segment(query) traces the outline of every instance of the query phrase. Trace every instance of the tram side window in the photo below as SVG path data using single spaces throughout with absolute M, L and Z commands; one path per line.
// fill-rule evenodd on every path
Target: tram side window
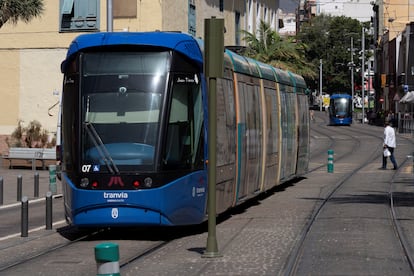
M 78 118 L 78 104 L 74 104 L 78 102 L 78 76 L 75 74 L 65 75 L 65 80 L 73 80 L 73 82 L 68 81 L 64 83 L 63 91 L 62 122 L 63 134 L 61 143 L 63 151 L 62 159 L 65 171 L 72 171 L 76 169 L 76 165 L 78 161 L 78 155 L 76 151 L 79 141 L 78 137 L 79 131 L 77 126 Z
M 167 133 L 163 161 L 167 169 L 176 168 L 190 168 L 198 161 L 197 156 L 197 152 L 200 145 L 200 137 L 202 129 L 202 113 L 201 93 L 198 85 L 180 84 L 177 83 L 173 85 L 170 113 L 167 129 Z

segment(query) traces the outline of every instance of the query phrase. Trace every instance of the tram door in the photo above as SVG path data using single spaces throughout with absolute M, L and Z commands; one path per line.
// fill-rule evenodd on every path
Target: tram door
M 278 104 L 277 100 L 276 89 L 269 86 L 264 88 L 264 95 L 265 99 L 264 103 L 266 106 L 265 110 L 266 122 L 265 124 L 264 135 L 266 135 L 266 143 L 265 150 L 264 154 L 266 155 L 265 164 L 264 187 L 263 189 L 266 190 L 278 183 L 278 178 L 279 170 L 278 172 L 279 160 L 279 142 L 278 109 Z
M 236 157 L 236 121 L 234 95 L 233 80 L 229 78 L 225 79 L 218 79 L 217 84 L 217 150 L 216 179 L 217 183 L 216 188 L 216 193 L 217 199 L 216 204 L 217 212 L 222 212 L 229 208 L 233 203 L 235 191 Z
M 246 196 L 250 193 L 254 193 L 260 189 L 261 169 L 260 167 L 262 158 L 261 156 L 262 150 L 262 125 L 261 112 L 260 91 L 259 80 L 255 83 L 250 82 L 251 78 L 243 75 L 239 75 L 238 90 L 239 107 L 238 130 L 238 170 L 238 178 L 238 200 Z

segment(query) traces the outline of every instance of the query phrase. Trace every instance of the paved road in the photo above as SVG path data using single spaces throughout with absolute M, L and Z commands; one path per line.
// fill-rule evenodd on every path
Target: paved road
M 22 187 L 21 196 L 27 196 L 29 200 L 36 199 L 35 194 L 35 175 L 38 174 L 39 180 L 38 193 L 39 197 L 45 197 L 47 192 L 51 190 L 57 194 L 61 194 L 61 190 L 62 192 L 60 181 L 56 178 L 56 190 L 54 190 L 53 186 L 50 186 L 50 175 L 48 170 L 32 170 L 32 169 L 29 163 L 26 167 L 21 166 L 17 169 L 8 169 L 8 161 L 0 159 L 4 163 L 0 167 L 0 177 L 3 182 L 3 206 L 20 203 L 22 199 L 18 200 L 18 180 L 19 176 L 21 177 Z
M 39 197 L 45 197 L 48 191 L 52 191 L 56 195 L 62 192 L 60 181 L 57 178 L 54 187 L 50 185 L 50 174 L 48 170 L 33 170 L 29 167 L 26 169 L 10 169 L 6 166 L 0 166 L 0 176 L 3 182 L 3 205 L 7 205 L 19 203 L 22 199 L 18 200 L 19 191 L 18 188 L 19 177 L 21 177 L 22 188 L 21 193 L 22 196 L 27 196 L 29 200 L 36 199 L 35 194 L 37 191 Z M 36 192 L 36 187 L 35 182 L 36 174 L 38 174 L 38 189 Z
M 303 179 L 265 197 L 231 215 L 217 224 L 217 240 L 220 256 L 215 258 L 202 258 L 207 244 L 207 232 L 190 235 L 175 240 L 160 250 L 132 262 L 121 270 L 121 275 L 279 275 L 283 271 L 290 254 L 322 194 L 352 167 L 357 166 L 360 161 L 356 156 L 355 160 L 335 164 L 335 173 L 328 173 L 324 167 L 309 174 Z M 345 231 L 326 224 L 320 231 L 319 242 L 327 247 L 307 248 L 324 257 L 313 263 L 307 263 L 311 269 L 306 270 L 306 266 L 302 266 L 299 275 L 321 275 L 321 271 L 329 271 L 329 275 L 397 275 L 402 271 L 407 272 L 407 264 L 396 258 L 389 258 L 382 252 L 387 252 L 387 244 L 381 245 L 382 231 L 371 231 L 372 217 L 368 216 L 360 216 L 352 222 L 371 230 L 364 233 L 362 242 L 353 237 L 361 238 L 361 232 L 354 232 L 350 227 L 344 240 L 337 240 L 338 246 L 333 246 L 335 239 L 325 239 L 325 237 L 335 237 L 339 230 Z M 359 177 L 355 177 L 354 184 L 357 189 L 359 182 L 366 183 L 372 180 L 373 188 L 369 191 L 363 190 L 368 195 L 363 199 L 367 206 L 378 206 L 378 190 L 381 186 L 375 184 L 394 171 L 377 171 L 381 161 L 379 158 L 377 163 L 372 163 Z M 9 202 L 16 202 L 15 187 L 17 173 L 25 173 L 22 178 L 27 179 L 24 192 L 30 195 L 32 191 L 32 172 L 28 170 L 8 170 L 0 169 L 0 177 L 4 172 L 10 184 L 8 193 L 11 198 Z M 76 254 L 66 254 L 64 263 L 51 260 L 46 264 L 38 264 L 38 267 L 32 269 L 42 275 L 54 275 L 53 264 L 60 264 L 60 271 L 67 271 L 61 275 L 72 275 L 70 268 L 64 269 L 65 265 L 69 266 L 80 261 Z M 359 196 L 346 201 L 347 215 L 356 216 L 361 210 Z M 401 169 L 401 178 L 414 182 L 414 176 L 411 163 L 406 163 Z M 402 160 L 414 150 L 411 145 L 402 144 L 396 152 L 397 160 Z M 320 139 L 311 132 L 312 140 L 312 150 L 320 150 L 326 152 L 321 143 L 329 143 L 328 139 Z M 360 127 L 381 135 L 381 128 L 368 125 L 363 126 L 356 124 L 348 129 Z M 40 178 L 44 180 L 41 194 L 47 191 L 48 172 L 42 171 Z M 310 168 L 326 162 L 326 155 L 317 159 L 312 159 Z M 345 142 L 347 138 L 336 133 L 332 127 L 332 135 Z M 325 120 L 325 113 L 314 112 L 318 120 Z M 91 245 L 91 253 L 84 262 L 93 263 L 93 249 Z M 82 275 L 93 275 L 96 268 L 91 266 L 89 272 Z M 342 201 L 333 210 L 340 213 Z M 349 257 L 354 257 L 351 262 L 339 262 Z M 343 248 L 347 249 L 347 255 L 339 255 Z M 323 255 L 317 249 L 330 249 Z M 378 250 L 368 250 L 373 243 Z M 331 214 L 339 223 L 338 214 Z M 326 269 L 320 266 L 338 265 Z M 360 136 L 361 141 L 365 141 L 368 137 Z M 124 248 L 120 247 L 121 259 Z M 399 271 L 392 267 L 402 267 Z M 365 154 L 362 147 L 360 154 Z M 364 267 L 364 262 L 370 264 Z M 104 241 L 96 241 L 97 244 Z

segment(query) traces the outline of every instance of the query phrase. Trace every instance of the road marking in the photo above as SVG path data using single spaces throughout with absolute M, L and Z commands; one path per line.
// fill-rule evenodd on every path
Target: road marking
M 7 236 L 1 237 L 0 236 L 0 241 L 2 241 L 13 238 L 21 236 L 21 233 L 14 233 L 16 234 L 11 234 Z M 37 232 L 35 231 L 45 230 L 45 227 L 47 226 L 39 226 L 41 227 L 34 228 L 29 230 L 28 233 Z M 66 223 L 65 219 L 60 221 L 58 221 L 52 224 L 52 226 L 60 225 L 61 224 Z
M 16 202 L 16 203 L 5 205 L 0 206 L 0 210 L 16 207 L 21 205 L 21 202 Z M 35 203 L 39 202 L 44 201 L 47 199 L 44 197 L 36 199 L 29 199 L 29 206 L 31 203 Z M 59 194 L 52 196 L 52 198 L 59 198 L 63 196 L 62 194 Z

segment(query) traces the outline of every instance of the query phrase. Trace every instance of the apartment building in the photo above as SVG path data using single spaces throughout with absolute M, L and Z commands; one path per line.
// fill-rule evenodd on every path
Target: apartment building
M 246 30 L 252 33 L 256 31 L 260 20 L 264 20 L 277 30 L 278 26 L 277 10 L 279 5 L 279 1 L 261 0 L 233 1 L 215 0 L 112 0 L 112 9 L 108 9 L 109 0 L 44 0 L 44 14 L 28 23 L 19 22 L 15 25 L 7 23 L 0 29 L 0 135 L 0 154 L 7 150 L 6 137 L 10 136 L 20 120 L 24 125 L 34 120 L 38 120 L 47 131 L 52 135 L 56 133 L 62 82 L 62 75 L 60 71 L 60 65 L 66 54 L 66 50 L 73 38 L 82 33 L 89 32 L 103 32 L 108 30 L 107 25 L 115 32 L 168 31 L 179 31 L 189 33 L 198 37 L 204 37 L 204 19 L 213 17 L 224 18 L 225 24 L 225 45 L 245 45 L 239 30 Z M 108 18 L 107 14 L 112 14 L 112 21 Z

